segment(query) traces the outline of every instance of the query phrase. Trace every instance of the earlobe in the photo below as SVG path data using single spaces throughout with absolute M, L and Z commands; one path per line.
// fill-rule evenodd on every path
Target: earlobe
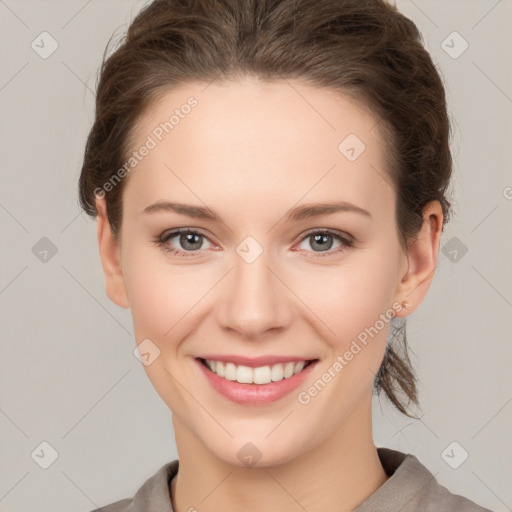
M 120 259 L 120 248 L 112 232 L 110 224 L 107 217 L 105 199 L 96 197 L 97 223 L 97 235 L 99 251 L 105 277 L 106 291 L 108 297 L 117 305 L 124 308 L 129 308 L 129 304 Z
M 407 252 L 408 269 L 398 286 L 395 301 L 408 303 L 409 307 L 396 315 L 397 317 L 406 316 L 415 310 L 422 302 L 432 282 L 436 267 L 443 222 L 442 208 L 439 201 L 431 201 L 423 208 L 423 221 L 422 226 L 416 238 L 410 242 Z

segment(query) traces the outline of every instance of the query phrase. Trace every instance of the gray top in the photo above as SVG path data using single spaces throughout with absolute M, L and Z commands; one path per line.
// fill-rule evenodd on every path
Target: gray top
M 416 456 L 385 448 L 377 448 L 378 454 L 384 469 L 390 478 L 366 500 L 353 511 L 356 512 L 491 512 L 466 498 L 452 493 L 438 483 L 430 471 L 417 460 Z M 167 463 L 163 466 L 141 486 L 132 499 L 124 499 L 90 512 L 173 512 L 170 496 L 170 484 L 173 477 L 177 474 L 179 463 L 177 459 Z

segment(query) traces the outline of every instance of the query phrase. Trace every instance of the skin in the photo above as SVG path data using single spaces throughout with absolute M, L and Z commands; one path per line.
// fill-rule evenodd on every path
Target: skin
M 174 511 L 184 512 L 193 507 L 202 512 L 279 510 L 297 511 L 353 510 L 387 480 L 372 439 L 372 384 L 385 352 L 389 323 L 306 405 L 299 403 L 297 393 L 308 389 L 347 349 L 360 332 L 371 325 L 396 302 L 406 301 L 412 306 L 395 314 L 402 317 L 414 311 L 425 297 L 434 274 L 442 227 L 442 208 L 437 201 L 425 206 L 422 229 L 406 251 L 400 247 L 395 220 L 395 193 L 386 177 L 385 144 L 377 126 L 377 118 L 340 94 L 295 81 L 266 84 L 247 79 L 214 84 L 188 84 L 165 94 L 138 122 L 134 147 L 140 147 L 154 128 L 193 94 L 199 105 L 136 166 L 127 179 L 123 195 L 123 217 L 120 240 L 114 238 L 106 216 L 105 199 L 97 198 L 97 235 L 108 297 L 117 305 L 131 309 L 137 344 L 148 338 L 160 349 L 160 356 L 144 368 L 153 386 L 171 410 L 179 458 L 179 472 L 171 486 Z M 232 403 L 211 388 L 193 359 L 207 353 L 246 355 L 288 355 L 320 360 L 299 390 L 268 406 L 248 406 Z M 372 218 L 353 212 L 339 212 L 289 223 L 284 217 L 290 209 L 299 205 L 344 200 L 367 210 Z M 193 218 L 171 212 L 140 213 L 159 199 L 205 206 L 218 211 L 224 222 Z M 166 245 L 200 255 L 189 259 L 171 254 L 153 241 L 163 232 L 176 228 L 194 228 L 206 235 L 195 247 L 177 236 Z M 355 239 L 354 246 L 335 252 L 344 244 L 333 238 L 327 238 L 328 257 L 306 232 L 318 228 L 336 230 Z M 363 141 L 367 149 L 352 163 L 338 149 L 339 143 L 352 132 Z M 235 250 L 248 235 L 263 247 L 263 254 L 248 264 Z M 253 467 L 245 467 L 236 453 L 251 441 L 263 455 Z

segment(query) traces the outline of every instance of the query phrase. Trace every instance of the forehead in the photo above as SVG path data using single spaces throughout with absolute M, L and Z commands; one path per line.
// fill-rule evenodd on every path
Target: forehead
M 363 109 L 348 97 L 329 89 L 315 87 L 298 81 L 284 80 L 267 83 L 251 79 L 208 84 L 194 83 L 183 85 L 168 92 L 153 103 L 137 124 L 132 150 L 137 150 L 151 138 L 153 147 L 129 176 L 126 193 L 136 192 L 139 205 L 175 193 L 184 194 L 196 203 L 200 191 L 204 199 L 245 195 L 250 198 L 269 201 L 273 201 L 272 191 L 278 191 L 289 207 L 307 193 L 310 200 L 334 199 L 333 191 L 339 190 L 342 198 L 368 204 L 373 201 L 376 207 L 390 199 L 389 182 L 386 178 L 385 163 L 386 149 L 377 126 L 377 118 L 368 109 Z

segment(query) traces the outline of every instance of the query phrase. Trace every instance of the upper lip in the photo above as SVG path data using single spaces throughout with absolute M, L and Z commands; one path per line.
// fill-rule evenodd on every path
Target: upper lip
M 275 364 L 291 362 L 311 361 L 315 358 L 306 358 L 298 356 L 262 356 L 253 358 L 236 355 L 226 355 L 213 354 L 209 355 L 200 356 L 199 359 L 205 359 L 226 362 L 231 362 L 237 365 L 242 365 L 250 367 L 271 366 Z

